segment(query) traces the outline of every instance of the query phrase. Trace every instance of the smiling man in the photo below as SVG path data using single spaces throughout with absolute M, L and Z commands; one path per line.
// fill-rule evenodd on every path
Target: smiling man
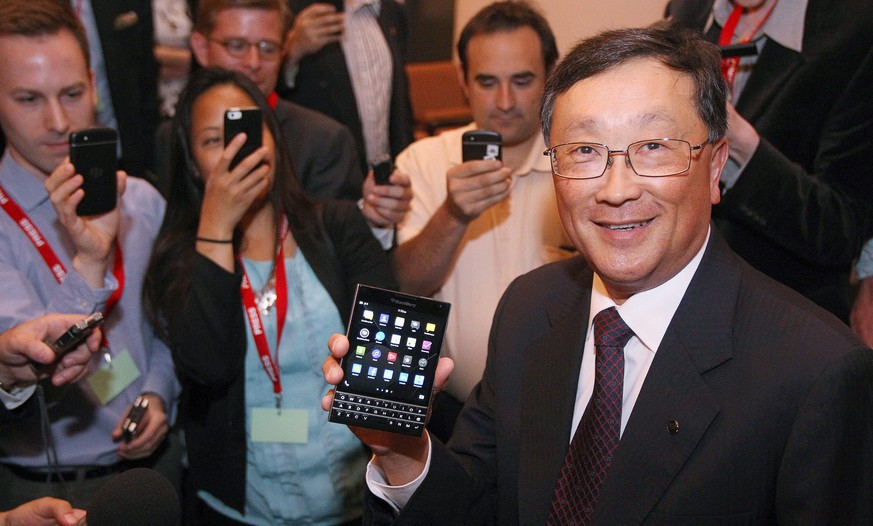
M 494 316 L 485 375 L 462 410 L 451 442 L 358 432 L 374 451 L 368 478 L 374 522 L 402 524 L 598 525 L 673 524 L 870 524 L 873 516 L 873 355 L 838 320 L 803 297 L 759 273 L 735 255 L 710 223 L 711 208 L 719 199 L 718 180 L 727 158 L 725 87 L 720 75 L 718 50 L 688 30 L 659 24 L 650 28 L 610 31 L 581 42 L 557 67 L 545 89 L 542 118 L 562 222 L 581 256 L 542 267 L 512 282 Z M 328 382 L 339 382 L 342 372 L 334 360 L 347 352 L 347 339 L 335 334 L 324 370 Z M 446 380 L 452 365 L 445 358 L 438 369 L 437 385 Z

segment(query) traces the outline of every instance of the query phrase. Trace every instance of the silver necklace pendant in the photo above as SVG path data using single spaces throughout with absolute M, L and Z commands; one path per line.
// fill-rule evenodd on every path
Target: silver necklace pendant
M 264 316 L 267 316 L 277 300 L 277 294 L 275 289 L 260 291 L 256 297 L 257 306 Z
M 262 289 L 255 293 L 255 300 L 258 310 L 265 316 L 269 315 L 270 311 L 277 301 L 276 282 L 274 274 L 273 274 Z

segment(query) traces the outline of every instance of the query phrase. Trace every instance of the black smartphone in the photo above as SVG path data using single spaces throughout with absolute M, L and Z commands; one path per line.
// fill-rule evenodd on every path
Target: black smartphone
M 124 442 L 130 442 L 137 433 L 139 425 L 148 408 L 149 402 L 144 396 L 138 396 L 125 418 L 122 425 L 122 434 Z
M 246 135 L 246 142 L 233 158 L 230 164 L 230 169 L 234 168 L 244 159 L 262 146 L 263 121 L 261 112 L 259 108 L 230 108 L 225 111 L 224 120 L 224 147 L 237 135 L 243 131 Z
M 462 161 L 465 162 L 472 160 L 502 160 L 502 140 L 501 135 L 497 132 L 484 130 L 466 131 L 462 136 Z
M 379 157 L 370 164 L 374 174 L 374 180 L 377 185 L 391 185 L 389 179 L 394 170 L 394 165 L 390 155 L 385 155 Z
M 420 436 L 424 430 L 432 395 L 435 372 L 440 353 L 450 309 L 449 303 L 359 284 L 347 330 L 350 346 L 349 352 L 342 362 L 344 373 L 343 381 L 336 386 L 333 405 L 328 419 L 333 422 L 416 436 Z
M 70 161 L 74 165 L 76 173 L 82 175 L 84 179 L 82 186 L 84 197 L 77 207 L 77 214 L 81 216 L 95 215 L 108 212 L 116 208 L 117 198 L 117 182 L 116 173 L 118 165 L 117 148 L 117 133 L 114 129 L 98 127 L 74 131 L 70 135 L 69 139 L 70 149 Z
M 48 364 L 44 364 L 37 362 L 31 362 L 31 364 L 38 373 L 44 372 L 54 365 L 66 354 L 73 350 L 85 341 L 95 328 L 103 324 L 104 318 L 101 312 L 97 311 L 70 327 L 63 335 L 51 342 L 47 342 L 48 346 L 55 352 L 56 356 L 52 363 Z

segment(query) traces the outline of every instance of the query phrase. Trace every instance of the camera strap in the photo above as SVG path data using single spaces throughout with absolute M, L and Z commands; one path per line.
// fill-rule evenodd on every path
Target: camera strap
M 287 312 L 288 293 L 287 288 L 287 280 L 284 264 L 284 242 L 288 234 L 289 228 L 287 218 L 283 215 L 279 239 L 277 244 L 274 265 L 274 269 L 276 276 L 276 307 L 277 325 L 276 356 L 274 360 L 271 355 L 262 320 L 261 313 L 255 300 L 254 292 L 240 256 L 238 257 L 243 273 L 242 283 L 240 288 L 242 300 L 248 322 L 261 362 L 268 377 L 272 383 L 277 409 L 281 409 L 282 394 L 281 377 L 278 363 L 279 351 L 279 345 L 281 340 Z

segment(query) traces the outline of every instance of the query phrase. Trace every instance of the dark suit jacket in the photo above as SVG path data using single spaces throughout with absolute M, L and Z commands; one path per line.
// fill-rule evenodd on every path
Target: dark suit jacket
M 280 99 L 274 111 L 282 132 L 282 143 L 290 158 L 293 170 L 307 195 L 315 199 L 360 199 L 363 177 L 357 159 L 354 141 L 348 130 L 337 122 L 316 111 Z M 169 189 L 171 173 L 172 137 L 172 124 L 166 121 L 158 128 L 155 162 L 158 189 L 166 196 Z
M 245 376 L 246 328 L 239 289 L 242 277 L 240 268 L 231 274 L 205 257 L 197 256 L 189 294 L 184 298 L 183 331 L 170 336 L 174 361 L 182 386 L 181 420 L 185 431 L 190 465 L 189 476 L 192 490 L 205 490 L 239 511 L 244 510 L 246 461 Z M 388 257 L 375 239 L 353 202 L 326 202 L 319 215 L 322 219 L 320 231 L 292 229 L 292 235 L 319 280 L 334 302 L 343 320 L 348 319 L 357 283 L 365 283 L 387 288 L 397 288 Z
M 1 426 L 15 422 L 28 418 L 35 414 L 36 409 L 35 405 L 35 397 L 32 397 L 23 404 L 14 410 L 7 409 L 4 404 L 0 403 L 0 426 Z
M 159 117 L 157 88 L 158 66 L 154 55 L 153 24 L 151 0 L 92 0 L 91 2 L 100 39 L 113 106 L 118 124 L 120 141 L 123 149 L 121 165 L 129 174 L 141 177 L 151 178 L 155 134 Z
M 755 67 L 735 107 L 754 126 L 762 137 L 761 144 L 734 187 L 727 192 L 713 213 L 718 226 L 734 250 L 761 271 L 800 292 L 843 319 L 848 319 L 850 301 L 848 278 L 851 263 L 873 231 L 873 98 L 870 94 L 873 78 L 873 5 L 867 0 L 808 0 L 801 54 L 770 40 L 764 46 Z M 703 30 L 713 1 L 672 0 L 667 11 L 681 25 Z M 717 33 L 707 36 L 716 40 Z
M 354 136 L 363 170 L 366 171 L 367 156 L 364 147 L 362 127 L 347 65 L 340 44 L 335 43 L 326 46 L 316 53 L 305 57 L 300 61 L 295 86 L 292 90 L 279 90 L 281 95 L 294 102 L 321 112 L 332 117 L 349 128 Z M 405 47 L 408 40 L 408 31 L 405 9 L 394 0 L 382 0 L 379 22 L 391 51 L 393 64 L 392 93 L 390 105 L 389 138 L 392 158 L 413 141 L 413 121 L 408 92 L 408 83 L 405 71 Z M 290 8 L 296 13 L 313 2 L 309 0 L 289 0 Z
M 869 524 L 873 518 L 873 351 L 863 347 L 846 326 L 797 294 L 763 276 L 734 255 L 716 231 L 660 345 L 631 414 L 597 504 L 592 525 L 669 524 Z M 434 441 L 430 471 L 395 524 L 456 524 L 543 525 L 548 517 L 553 490 L 568 447 L 590 299 L 591 271 L 579 257 L 539 268 L 517 279 L 508 289 L 496 311 L 483 380 L 466 403 L 447 448 Z M 367 511 L 384 520 L 383 502 L 373 498 Z M 680 424 L 678 434 L 668 432 L 668 421 Z

